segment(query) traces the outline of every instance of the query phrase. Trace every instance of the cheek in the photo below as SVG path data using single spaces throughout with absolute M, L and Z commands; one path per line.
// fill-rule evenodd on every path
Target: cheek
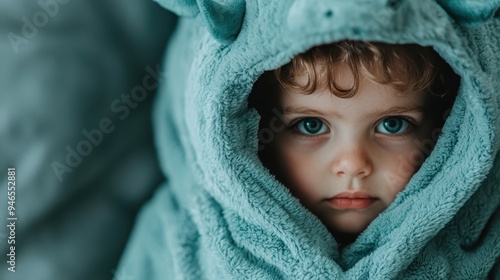
M 314 187 L 318 185 L 317 178 L 319 178 L 318 173 L 320 169 L 318 165 L 319 161 L 315 158 L 315 154 L 310 152 L 306 152 L 292 144 L 294 142 L 278 138 L 275 145 L 273 145 L 274 161 L 274 173 L 283 184 L 292 191 L 292 193 L 300 198 L 311 196 L 314 191 Z
M 383 170 L 383 174 L 386 186 L 389 193 L 393 197 L 399 192 L 403 190 L 410 179 L 418 170 L 425 157 L 414 145 L 409 145 L 409 146 L 390 152 L 381 164 Z
M 313 163 L 311 155 L 304 154 L 298 149 L 294 149 L 292 146 L 284 144 L 278 148 L 278 155 L 277 157 L 280 161 L 280 173 L 285 174 L 290 178 L 292 182 L 304 182 L 304 183 L 308 181 L 308 174 L 314 171 L 310 169 L 312 163 Z

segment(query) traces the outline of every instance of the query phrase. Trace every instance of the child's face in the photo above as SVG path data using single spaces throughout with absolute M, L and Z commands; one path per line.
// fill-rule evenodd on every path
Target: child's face
M 268 166 L 271 170 L 311 212 L 318 216 L 330 231 L 346 233 L 360 233 L 383 211 L 388 207 L 418 169 L 421 162 L 427 155 L 420 149 L 423 143 L 429 143 L 436 123 L 429 112 L 432 111 L 428 98 L 429 94 L 418 92 L 402 95 L 390 86 L 375 84 L 363 78 L 357 93 L 351 98 L 340 98 L 325 90 L 319 90 L 309 95 L 296 92 L 284 92 L 279 94 L 277 107 L 283 111 L 282 118 L 287 128 L 276 134 L 274 139 L 265 149 Z M 340 67 L 337 82 L 340 86 L 349 87 L 352 83 L 353 76 L 349 69 Z

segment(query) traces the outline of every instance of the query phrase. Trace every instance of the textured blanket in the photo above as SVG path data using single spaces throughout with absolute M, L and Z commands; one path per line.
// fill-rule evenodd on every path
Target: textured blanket
M 164 68 L 166 78 L 161 96 L 156 100 L 155 117 L 156 142 L 162 168 L 168 180 L 143 209 L 120 266 L 121 273 L 141 279 L 480 279 L 500 277 L 500 164 L 499 150 L 500 110 L 500 1 L 446 0 L 371 0 L 342 1 L 338 0 L 206 0 L 159 0 L 160 4 L 183 17 L 168 48 Z M 257 156 L 259 116 L 255 109 L 249 108 L 247 99 L 254 83 L 264 71 L 278 68 L 313 46 L 339 41 L 344 39 L 418 44 L 431 47 L 462 77 L 458 95 L 433 151 L 394 202 L 371 223 L 351 245 L 342 248 L 317 218 L 303 207 L 262 165 Z

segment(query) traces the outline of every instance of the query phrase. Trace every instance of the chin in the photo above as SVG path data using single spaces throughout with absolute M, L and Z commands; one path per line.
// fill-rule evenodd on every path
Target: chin
M 340 227 L 336 227 L 333 229 L 337 232 L 345 234 L 350 234 L 357 235 L 364 231 L 367 227 L 368 226 L 364 226 L 360 225 L 359 226 L 353 225 L 345 225 L 347 226 Z
M 342 217 L 342 219 L 337 219 L 328 221 L 328 227 L 331 231 L 340 233 L 345 234 L 350 234 L 355 235 L 359 234 L 365 230 L 368 226 L 372 220 L 368 221 L 360 220 L 360 217 L 352 217 L 346 216 L 348 217 Z

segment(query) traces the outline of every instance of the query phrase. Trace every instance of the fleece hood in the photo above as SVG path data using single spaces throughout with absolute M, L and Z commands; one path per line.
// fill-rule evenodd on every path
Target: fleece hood
M 154 115 L 157 150 L 166 181 L 142 211 L 120 266 L 121 273 L 143 279 L 478 279 L 500 277 L 500 160 L 498 153 L 500 146 L 500 1 L 448 0 L 314 0 L 205 0 L 157 0 L 162 6 L 177 13 L 181 18 L 165 55 L 163 88 L 156 102 Z M 414 43 L 432 47 L 462 79 L 455 102 L 433 151 L 392 204 L 374 220 L 355 242 L 341 250 L 333 237 L 318 219 L 301 205 L 279 181 L 263 166 L 258 157 L 259 113 L 248 106 L 248 97 L 255 82 L 265 71 L 275 69 L 287 63 L 295 56 L 315 46 L 340 41 L 345 39 L 382 42 L 394 44 Z

